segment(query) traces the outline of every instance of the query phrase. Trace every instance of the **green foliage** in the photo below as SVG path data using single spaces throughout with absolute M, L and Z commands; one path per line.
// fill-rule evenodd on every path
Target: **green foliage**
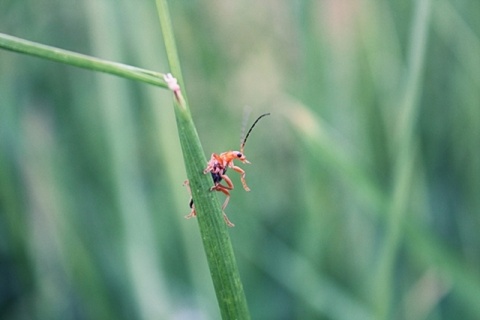
M 480 155 L 478 148 L 480 133 L 480 9 L 478 1 L 366 1 L 224 2 L 174 1 L 170 8 L 192 116 L 206 153 L 201 159 L 187 159 L 188 164 L 204 162 L 209 153 L 238 149 L 244 107 L 252 107 L 252 118 L 269 111 L 272 115 L 255 128 L 244 151 L 252 164 L 243 166 L 251 192 L 245 193 L 235 172 L 228 173 L 236 186 L 226 212 L 236 227 L 229 230 L 252 319 L 480 319 L 480 234 Z M 81 319 L 184 318 L 213 319 L 221 317 L 202 244 L 205 240 L 195 220 L 187 220 L 189 195 L 182 185 L 186 177 L 181 149 L 177 130 L 170 92 L 161 88 L 0 50 L 0 234 L 0 319 Z M 104 59 L 161 72 L 174 71 L 168 66 L 154 1 L 6 1 L 0 2 L 0 31 L 6 34 Z M 224 195 L 206 193 L 210 200 Z
M 175 111 L 179 135 L 185 164 L 196 212 L 199 222 L 200 231 L 221 314 L 223 319 L 250 319 L 246 298 L 244 293 L 227 228 L 222 219 L 218 219 L 223 215 L 222 209 L 212 193 L 208 191 L 212 186 L 211 176 L 202 174 L 206 163 L 205 156 L 192 120 L 187 98 L 176 88 L 171 88 L 174 92 Z M 181 70 L 167 0 L 157 0 L 156 2 L 165 43 L 166 51 L 170 67 L 181 88 L 185 88 Z

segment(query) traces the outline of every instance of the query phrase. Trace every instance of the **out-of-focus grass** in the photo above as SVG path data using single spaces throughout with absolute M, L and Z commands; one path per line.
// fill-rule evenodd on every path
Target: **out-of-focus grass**
M 379 308 L 389 310 L 383 318 L 477 319 L 480 315 L 478 300 L 480 293 L 480 197 L 480 154 L 478 150 L 480 131 L 480 10 L 478 2 L 432 1 L 427 38 L 418 43 L 425 48 L 422 74 L 414 89 L 418 91 L 410 134 L 412 155 L 402 218 L 389 228 L 396 185 L 405 177 L 397 170 L 405 94 L 411 62 L 409 50 L 414 46 L 416 1 L 230 2 L 173 2 L 172 14 L 192 112 L 207 154 L 238 148 L 243 108 L 251 105 L 254 115 L 271 111 L 272 117 L 254 130 L 245 151 L 252 165 L 245 167 L 251 192 L 244 193 L 234 172 L 230 173 L 236 186 L 226 212 L 236 225 L 230 232 L 253 319 L 373 318 Z M 185 178 L 169 94 L 156 88 L 0 50 L 0 258 L 0 316 L 5 319 L 132 318 L 219 318 L 219 314 L 195 221 L 183 220 L 188 211 L 188 195 L 181 185 Z M 167 71 L 154 2 L 102 1 L 23 1 L 0 2 L 0 32 L 160 72 Z M 385 246 L 393 228 L 398 229 L 395 246 Z M 384 256 L 392 256 L 387 272 L 380 272 Z

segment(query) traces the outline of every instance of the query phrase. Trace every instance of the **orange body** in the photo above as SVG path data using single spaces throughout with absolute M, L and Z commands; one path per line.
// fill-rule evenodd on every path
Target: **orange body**
M 210 189 L 210 191 L 218 191 L 223 193 L 227 196 L 221 209 L 224 210 L 228 204 L 230 197 L 230 192 L 234 187 L 234 186 L 231 180 L 226 174 L 227 169 L 230 168 L 241 174 L 241 181 L 245 191 L 250 191 L 250 190 L 245 181 L 245 171 L 234 164 L 234 160 L 238 160 L 249 165 L 249 162 L 246 158 L 243 152 L 245 144 L 251 131 L 258 121 L 265 116 L 270 114 L 266 113 L 257 118 L 248 131 L 245 137 L 241 140 L 240 149 L 242 151 L 229 151 L 218 154 L 212 153 L 211 157 L 206 167 L 203 172 L 204 174 L 211 173 L 214 184 Z M 192 198 L 190 202 L 191 211 L 190 214 L 186 216 L 187 219 L 196 216 L 195 206 Z M 235 225 L 230 222 L 225 213 L 223 213 L 224 219 L 228 226 L 232 227 Z M 191 195 L 191 192 L 188 179 L 184 183 Z M 225 180 L 226 186 L 220 183 Z
M 235 171 L 241 174 L 241 181 L 243 186 L 246 191 L 250 191 L 250 190 L 245 181 L 245 171 L 239 167 L 234 165 L 234 160 L 238 160 L 244 163 L 250 163 L 246 158 L 244 154 L 238 151 L 229 151 L 218 154 L 212 153 L 212 154 L 207 166 L 203 172 L 204 174 L 211 173 L 214 184 L 215 185 L 209 189 L 212 190 L 219 191 L 225 194 L 226 198 L 222 207 L 223 211 L 228 204 L 230 197 L 230 192 L 234 187 L 234 186 L 231 180 L 226 174 L 227 169 L 231 168 Z M 191 213 L 185 217 L 190 218 L 196 216 L 195 208 L 193 202 L 191 202 Z M 225 213 L 223 213 L 224 219 L 228 226 L 233 227 L 234 225 L 228 218 Z M 220 184 L 223 179 L 227 185 Z M 185 181 L 185 185 L 188 186 L 188 181 Z

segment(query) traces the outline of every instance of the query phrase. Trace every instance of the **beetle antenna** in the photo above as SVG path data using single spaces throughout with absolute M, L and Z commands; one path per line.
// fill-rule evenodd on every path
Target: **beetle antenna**
M 244 109 L 243 117 L 242 122 L 240 140 L 240 144 L 242 144 L 244 140 L 245 137 L 246 127 L 248 123 L 248 120 L 250 116 L 252 110 L 251 107 L 247 106 Z
M 243 153 L 244 153 L 244 147 L 249 136 L 252 130 L 260 119 L 266 116 L 270 115 L 270 113 L 266 113 L 261 115 L 260 115 L 254 122 L 248 131 L 245 137 L 242 141 L 240 147 L 240 152 Z

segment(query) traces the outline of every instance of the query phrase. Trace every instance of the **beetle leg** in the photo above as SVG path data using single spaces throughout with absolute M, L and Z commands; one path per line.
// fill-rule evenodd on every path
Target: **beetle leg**
M 202 173 L 207 174 L 208 172 L 212 172 L 215 168 L 217 166 L 222 164 L 223 160 L 218 154 L 212 153 L 211 156 L 210 160 L 208 162 L 207 166 Z
M 224 220 L 228 227 L 234 227 L 235 225 L 230 221 L 225 213 L 223 213 L 223 216 Z
M 226 188 L 229 190 L 233 190 L 234 188 L 234 186 L 231 180 L 227 175 L 223 174 L 222 176 L 221 174 L 222 179 L 227 183 L 228 187 L 224 186 Z
M 247 192 L 251 190 L 250 189 L 247 185 L 246 183 L 245 176 L 246 174 L 244 170 L 239 167 L 235 166 L 230 167 L 235 171 L 241 174 L 241 180 L 243 187 Z
M 206 174 L 211 171 L 213 170 L 213 166 L 215 162 L 216 157 L 215 159 L 216 154 L 214 153 L 212 153 L 211 157 L 208 163 L 206 168 L 204 169 L 203 173 Z
M 191 217 L 196 217 L 195 204 L 194 206 L 193 198 L 191 198 L 189 204 L 191 210 L 190 214 L 186 215 L 185 218 L 188 219 L 193 218 Z M 188 192 L 190 195 L 191 197 L 191 189 L 189 185 L 189 180 L 185 180 L 183 185 L 187 187 Z
M 234 225 L 228 218 L 224 211 L 229 202 L 230 198 L 230 194 L 229 190 L 233 189 L 233 185 L 230 180 L 226 175 L 227 179 L 223 178 L 229 185 L 228 187 L 220 184 L 215 185 L 212 190 L 223 192 L 226 196 L 226 198 L 222 206 L 222 210 L 224 219 L 226 223 L 229 227 L 233 227 Z
M 215 186 L 213 190 L 222 192 L 223 193 L 226 195 L 226 198 L 223 205 L 222 204 L 222 209 L 223 211 L 226 207 L 228 203 L 230 198 L 230 194 L 229 190 L 231 190 L 231 189 L 227 187 L 220 184 L 219 184 Z

